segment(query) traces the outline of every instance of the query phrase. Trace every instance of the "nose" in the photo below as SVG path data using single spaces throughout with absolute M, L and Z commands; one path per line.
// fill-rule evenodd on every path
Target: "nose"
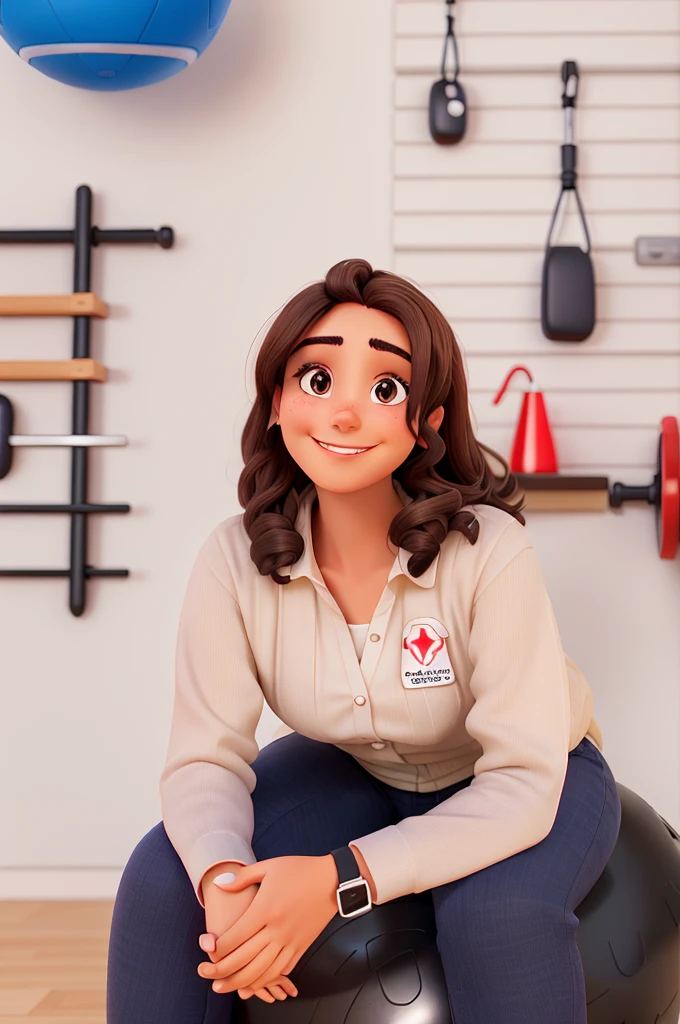
M 336 410 L 330 417 L 330 425 L 338 428 L 343 431 L 355 430 L 360 428 L 361 424 L 361 420 L 356 409 L 352 406 L 345 406 Z

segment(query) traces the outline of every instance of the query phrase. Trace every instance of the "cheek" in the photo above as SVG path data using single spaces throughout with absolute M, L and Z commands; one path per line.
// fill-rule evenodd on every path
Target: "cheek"
M 289 397 L 282 396 L 281 408 L 289 425 L 294 429 L 299 429 L 303 428 L 313 420 L 316 409 L 314 399 L 298 389 L 297 393 L 293 392 Z
M 383 433 L 386 429 L 396 442 L 407 439 L 411 436 L 406 423 L 406 404 L 405 402 L 393 407 L 386 406 L 382 408 L 375 403 L 372 403 L 373 410 L 371 414 L 374 418 L 377 427 L 382 427 Z

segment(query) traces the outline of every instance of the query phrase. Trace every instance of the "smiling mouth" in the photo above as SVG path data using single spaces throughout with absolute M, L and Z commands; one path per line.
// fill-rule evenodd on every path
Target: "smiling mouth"
M 322 442 L 315 438 L 312 439 L 323 448 L 334 453 L 345 456 L 359 454 L 368 450 L 376 446 L 360 447 L 362 448 L 354 447 L 332 445 Z

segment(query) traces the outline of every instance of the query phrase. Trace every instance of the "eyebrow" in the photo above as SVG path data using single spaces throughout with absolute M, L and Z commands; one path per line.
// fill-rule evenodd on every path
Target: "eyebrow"
M 292 350 L 289 355 L 293 354 L 304 346 L 312 344 L 319 344 L 342 345 L 344 340 L 342 336 L 311 336 L 300 341 Z M 393 353 L 402 357 L 411 363 L 411 355 L 403 349 L 389 342 L 376 338 L 370 338 L 368 344 L 374 349 Z

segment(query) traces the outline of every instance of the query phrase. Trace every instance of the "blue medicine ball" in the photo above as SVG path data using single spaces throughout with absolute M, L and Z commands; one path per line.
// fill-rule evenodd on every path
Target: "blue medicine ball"
M 170 77 L 195 61 L 215 37 L 228 10 L 231 0 L 0 0 L 0 34 L 17 54 L 42 73 L 63 83 L 81 88 L 110 91 L 131 89 L 151 84 Z

